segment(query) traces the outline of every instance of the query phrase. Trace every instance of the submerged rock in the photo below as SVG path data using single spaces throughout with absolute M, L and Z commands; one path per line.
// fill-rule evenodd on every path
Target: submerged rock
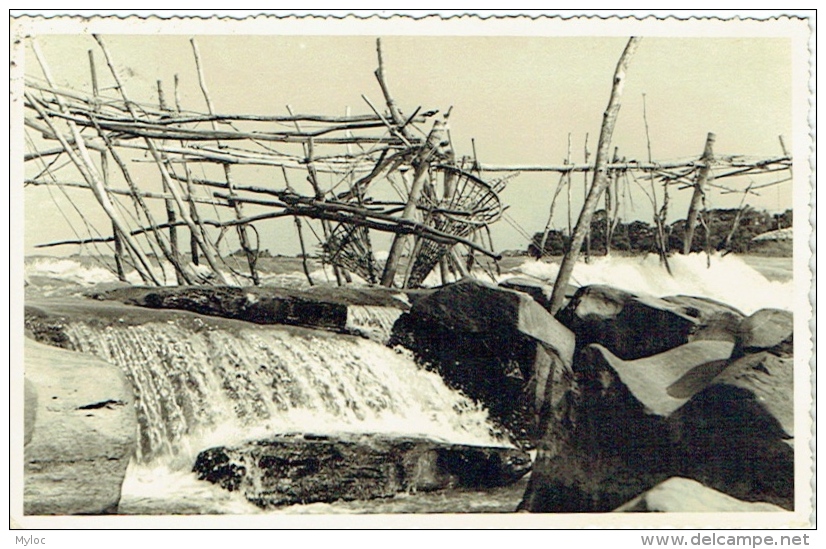
M 53 348 L 28 340 L 25 344 L 26 409 L 26 443 L 24 451 L 24 513 L 28 515 L 100 514 L 117 512 L 123 481 L 128 463 L 134 452 L 137 436 L 135 407 L 131 386 L 117 367 L 89 355 Z
M 678 477 L 673 477 L 657 485 L 639 496 L 615 509 L 616 512 L 784 512 L 783 508 L 765 502 L 746 502 L 722 493 L 706 486 L 694 480 Z
M 230 491 L 240 491 L 249 501 L 262 508 L 299 503 L 326 502 L 390 497 L 400 492 L 431 491 L 449 488 L 486 488 L 506 485 L 517 481 L 529 471 L 531 462 L 529 455 L 518 449 L 457 445 L 410 437 L 393 437 L 373 434 L 330 437 L 306 435 L 277 436 L 232 447 L 211 448 L 200 453 L 193 469 L 199 478 L 219 485 Z
M 593 285 L 580 288 L 566 306 L 556 317 L 576 334 L 577 349 L 581 349 L 592 343 L 600 344 L 622 359 L 631 360 L 657 354 L 679 346 L 695 339 L 710 339 L 734 341 L 737 327 L 743 315 L 734 308 L 707 299 L 679 296 L 664 299 L 634 294 L 605 285 Z
M 402 316 L 396 324 L 390 344 L 400 344 L 412 350 L 419 363 L 438 372 L 447 384 L 486 406 L 495 420 L 506 427 L 518 440 L 531 443 L 544 428 L 534 417 L 545 400 L 544 396 L 567 370 L 569 376 L 574 347 L 573 334 L 526 294 L 467 279 L 444 287 L 416 301 L 408 314 Z

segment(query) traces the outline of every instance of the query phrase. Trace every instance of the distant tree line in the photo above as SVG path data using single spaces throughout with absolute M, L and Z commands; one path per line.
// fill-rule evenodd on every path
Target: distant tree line
M 692 252 L 711 251 L 729 251 L 737 253 L 744 253 L 749 251 L 753 238 L 768 231 L 792 227 L 792 209 L 776 214 L 748 207 L 741 209 L 716 209 L 705 211 L 696 230 L 691 249 Z M 611 250 L 632 253 L 657 253 L 656 227 L 644 221 L 636 220 L 629 223 L 617 221 L 610 242 Z M 590 253 L 598 255 L 606 253 L 606 237 L 607 223 L 605 210 L 598 210 L 592 219 L 590 234 Z M 560 230 L 551 230 L 546 238 L 544 255 L 562 255 L 567 252 L 569 237 Z M 684 218 L 665 227 L 668 252 L 682 252 L 685 223 Z M 527 251 L 530 256 L 538 257 L 543 235 L 540 231 L 534 235 Z

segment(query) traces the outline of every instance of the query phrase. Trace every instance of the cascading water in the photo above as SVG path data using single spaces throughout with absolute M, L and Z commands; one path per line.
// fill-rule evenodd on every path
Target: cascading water
M 285 432 L 373 432 L 414 434 L 469 444 L 503 444 L 487 420 L 487 412 L 462 395 L 448 388 L 437 375 L 420 369 L 407 355 L 362 338 L 285 327 L 217 327 L 191 319 L 133 325 L 97 326 L 81 322 L 70 323 L 65 330 L 76 350 L 91 353 L 122 367 L 134 384 L 137 398 L 140 434 L 139 461 L 180 459 L 182 468 L 204 447 Z

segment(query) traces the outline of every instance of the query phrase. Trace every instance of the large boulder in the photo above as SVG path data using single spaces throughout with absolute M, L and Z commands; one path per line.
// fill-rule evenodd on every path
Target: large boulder
M 707 512 L 784 512 L 783 508 L 765 502 L 745 502 L 705 486 L 695 480 L 678 477 L 673 477 L 661 483 L 616 509 L 615 512 Z
M 739 324 L 738 331 L 737 346 L 735 353 L 738 357 L 748 353 L 754 353 L 766 350 L 778 356 L 791 357 L 793 353 L 793 335 L 794 329 L 793 314 L 789 311 L 777 309 L 761 309 L 746 318 Z
M 766 501 L 791 510 L 794 505 L 794 429 L 793 360 L 764 351 L 741 358 L 730 365 L 706 387 L 697 393 L 668 419 L 676 442 L 675 452 L 681 465 L 680 474 L 700 481 L 710 487 L 746 501 Z
M 121 489 L 127 466 L 134 452 L 137 437 L 136 414 L 131 386 L 118 368 L 89 355 L 54 348 L 26 340 L 24 354 L 26 389 L 26 443 L 24 451 L 24 514 L 31 515 L 97 514 L 117 512 Z
M 400 492 L 431 491 L 447 488 L 487 488 L 511 484 L 526 474 L 530 468 L 530 456 L 525 452 L 511 448 L 486 447 L 455 445 L 418 438 L 375 435 L 357 435 L 330 437 L 304 434 L 277 436 L 232 447 L 211 448 L 200 453 L 193 468 L 199 478 L 219 485 L 230 491 L 238 491 L 258 507 L 267 508 L 297 503 L 328 502 L 339 500 L 358 500 L 391 497 Z
M 527 276 L 517 276 L 503 280 L 499 284 L 500 287 L 519 291 L 528 294 L 544 308 L 550 312 L 550 300 L 554 286 L 545 281 L 535 278 Z M 566 288 L 563 303 L 563 307 L 573 297 L 578 289 L 578 287 L 569 284 Z
M 632 361 L 624 361 L 600 345 L 590 345 L 579 354 L 573 368 L 575 383 L 570 383 L 565 396 L 557 395 L 556 400 L 546 405 L 544 413 L 550 413 L 545 434 L 540 443 L 528 489 L 520 508 L 534 512 L 604 512 L 612 510 L 640 493 L 673 475 L 678 466 L 672 444 L 667 418 L 697 391 L 706 386 L 724 367 L 733 347 L 731 342 L 699 341 L 689 343 L 661 354 Z
M 158 309 L 175 309 L 262 324 L 282 324 L 324 329 L 338 332 L 360 334 L 386 343 L 397 317 L 410 308 L 410 300 L 404 293 L 386 288 L 344 288 L 321 286 L 304 289 L 253 287 L 182 286 L 154 288 L 139 287 L 121 288 L 90 294 L 92 298 L 119 301 L 126 304 Z
M 448 384 L 486 406 L 495 420 L 519 440 L 531 444 L 545 428 L 536 421 L 536 413 L 545 401 L 545 394 L 566 370 L 569 374 L 575 344 L 573 334 L 528 295 L 470 279 L 442 287 L 415 302 L 408 314 L 402 316 L 396 324 L 390 344 L 400 344 L 412 350 L 418 362 L 437 371 Z
M 602 345 L 624 360 L 631 360 L 660 353 L 696 339 L 717 339 L 734 342 L 736 329 L 743 315 L 735 309 L 708 299 L 676 296 L 667 300 L 645 295 L 638 295 L 608 286 L 592 285 L 580 288 L 565 307 L 558 313 L 557 318 L 576 334 L 577 349 L 582 349 L 593 342 Z

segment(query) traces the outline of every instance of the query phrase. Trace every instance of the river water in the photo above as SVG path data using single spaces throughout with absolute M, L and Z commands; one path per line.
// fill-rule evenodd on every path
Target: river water
M 354 433 L 411 434 L 455 443 L 508 446 L 509 442 L 488 420 L 486 409 L 446 386 L 440 377 L 417 366 L 409 354 L 380 344 L 394 319 L 384 310 L 363 309 L 353 319 L 372 339 L 288 327 L 252 326 L 237 321 L 231 330 L 193 321 L 152 322 L 131 326 L 70 323 L 66 330 L 75 349 L 98 356 L 120 366 L 135 386 L 139 420 L 139 449 L 124 482 L 120 511 L 124 514 L 263 514 L 238 493 L 231 493 L 197 478 L 190 470 L 199 451 L 212 446 L 237 443 L 278 433 L 303 432 L 321 434 Z M 578 265 L 573 277 L 577 284 L 605 283 L 655 295 L 699 295 L 730 303 L 747 314 L 762 307 L 792 308 L 791 259 L 714 257 L 709 268 L 705 256 L 672 257 L 673 278 L 666 275 L 656 258 L 597 258 L 589 264 Z M 489 490 L 449 490 L 433 493 L 411 493 L 380 500 L 287 506 L 267 513 L 282 514 L 512 512 L 520 501 L 528 478 L 511 486 Z M 61 295 L 112 281 L 106 271 L 69 259 L 38 259 L 27 264 L 27 279 Z M 531 261 L 518 263 L 500 278 L 527 274 L 552 281 L 558 265 Z M 299 282 L 301 274 L 279 273 Z

